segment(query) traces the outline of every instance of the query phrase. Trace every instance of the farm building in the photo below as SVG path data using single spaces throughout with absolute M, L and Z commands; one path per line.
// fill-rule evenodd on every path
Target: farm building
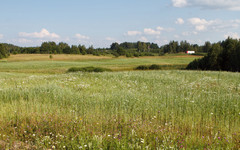
M 195 54 L 195 51 L 186 51 L 187 54 Z

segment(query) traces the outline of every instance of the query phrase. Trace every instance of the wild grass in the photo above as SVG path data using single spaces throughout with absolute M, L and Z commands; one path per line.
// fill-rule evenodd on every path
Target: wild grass
M 240 122 L 240 73 L 218 72 L 182 71 L 170 70 L 168 71 L 152 71 L 85 73 L 81 72 L 64 74 L 49 74 L 9 73 L 0 72 L 0 149 L 14 148 L 19 149 L 137 149 L 240 149 L 240 130 L 239 126 Z

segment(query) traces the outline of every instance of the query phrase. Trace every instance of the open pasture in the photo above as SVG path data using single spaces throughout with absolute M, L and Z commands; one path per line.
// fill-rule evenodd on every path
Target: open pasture
M 128 62 L 132 68 L 136 64 L 133 62 L 139 60 L 138 64 L 166 63 L 171 60 L 163 60 L 157 57 L 152 59 L 144 58 L 138 58 L 130 59 L 124 58 L 82 61 L 28 61 L 0 62 L 0 69 L 0 149 L 81 149 L 196 149 L 239 149 L 240 135 L 240 74 L 228 72 L 212 72 L 171 70 L 149 71 L 126 71 L 95 73 L 65 73 L 66 68 L 74 66 L 92 66 L 111 67 L 115 66 L 119 68 Z M 172 62 L 176 64 L 186 62 L 175 58 Z
M 128 58 L 124 57 L 114 58 L 111 56 L 103 56 L 81 55 L 64 55 L 66 54 L 58 55 L 52 55 L 54 57 L 51 59 L 48 57 L 51 55 L 34 54 L 20 54 L 18 55 L 12 55 L 8 58 L 0 61 L 0 72 L 8 72 L 31 73 L 65 73 L 69 68 L 74 67 L 87 67 L 91 66 L 96 67 L 103 67 L 111 69 L 114 71 L 118 71 L 131 70 L 140 65 L 150 65 L 154 64 L 165 65 L 186 65 L 195 59 L 201 56 L 191 56 L 187 55 L 173 56 L 160 56 L 150 57 Z

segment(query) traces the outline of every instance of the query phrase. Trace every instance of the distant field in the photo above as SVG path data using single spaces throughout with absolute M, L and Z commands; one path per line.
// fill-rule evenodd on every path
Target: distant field
M 11 72 L 34 73 L 62 73 L 66 72 L 68 68 L 75 67 L 84 67 L 88 66 L 101 67 L 105 67 L 111 69 L 115 71 L 132 70 L 136 67 L 140 65 L 149 65 L 153 64 L 166 65 L 186 65 L 196 58 L 200 58 L 200 56 L 183 55 L 175 56 L 161 56 L 132 58 L 128 58 L 124 57 L 115 58 L 111 56 L 103 56 L 81 55 L 51 55 L 54 57 L 50 60 L 49 55 L 41 54 L 21 54 L 19 55 L 12 55 L 8 58 L 0 61 L 0 72 Z
M 52 54 L 52 59 L 49 58 L 50 54 L 18 54 L 16 55 L 12 55 L 8 58 L 4 60 L 6 60 L 10 62 L 21 61 L 47 61 L 51 60 L 56 61 L 66 61 L 87 60 L 97 60 L 106 59 L 110 59 L 113 57 L 107 56 L 98 56 L 88 55 L 84 55 L 62 54 L 55 54 L 57 55 Z

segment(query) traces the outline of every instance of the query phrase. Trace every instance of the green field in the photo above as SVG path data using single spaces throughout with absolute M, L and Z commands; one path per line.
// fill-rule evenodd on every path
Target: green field
M 140 58 L 109 58 L 77 60 L 18 60 L 11 58 L 0 63 L 0 149 L 102 149 L 206 149 L 240 149 L 240 74 L 228 72 L 214 72 L 171 70 L 147 71 L 120 71 L 124 70 L 130 70 L 139 65 L 164 64 L 175 65 L 186 64 L 195 58 L 193 57 L 174 57 Z M 104 67 L 117 70 L 115 72 L 93 73 L 66 73 L 67 69 L 74 66 L 83 67 L 89 66 Z
M 167 65 L 186 65 L 195 59 L 201 56 L 191 56 L 187 55 L 173 56 L 146 57 L 132 58 L 128 58 L 124 57 L 114 58 L 111 56 L 102 56 L 100 57 L 88 55 L 85 56 L 81 55 L 53 55 L 53 59 L 51 60 L 48 55 L 34 55 L 24 54 L 22 55 L 14 55 L 10 56 L 10 58 L 2 60 L 0 63 L 0 72 L 9 72 L 32 73 L 65 73 L 69 68 L 74 67 L 86 67 L 90 66 L 99 67 L 103 67 L 111 69 L 115 71 L 133 70 L 136 67 L 140 65 L 150 65 L 154 64 Z

